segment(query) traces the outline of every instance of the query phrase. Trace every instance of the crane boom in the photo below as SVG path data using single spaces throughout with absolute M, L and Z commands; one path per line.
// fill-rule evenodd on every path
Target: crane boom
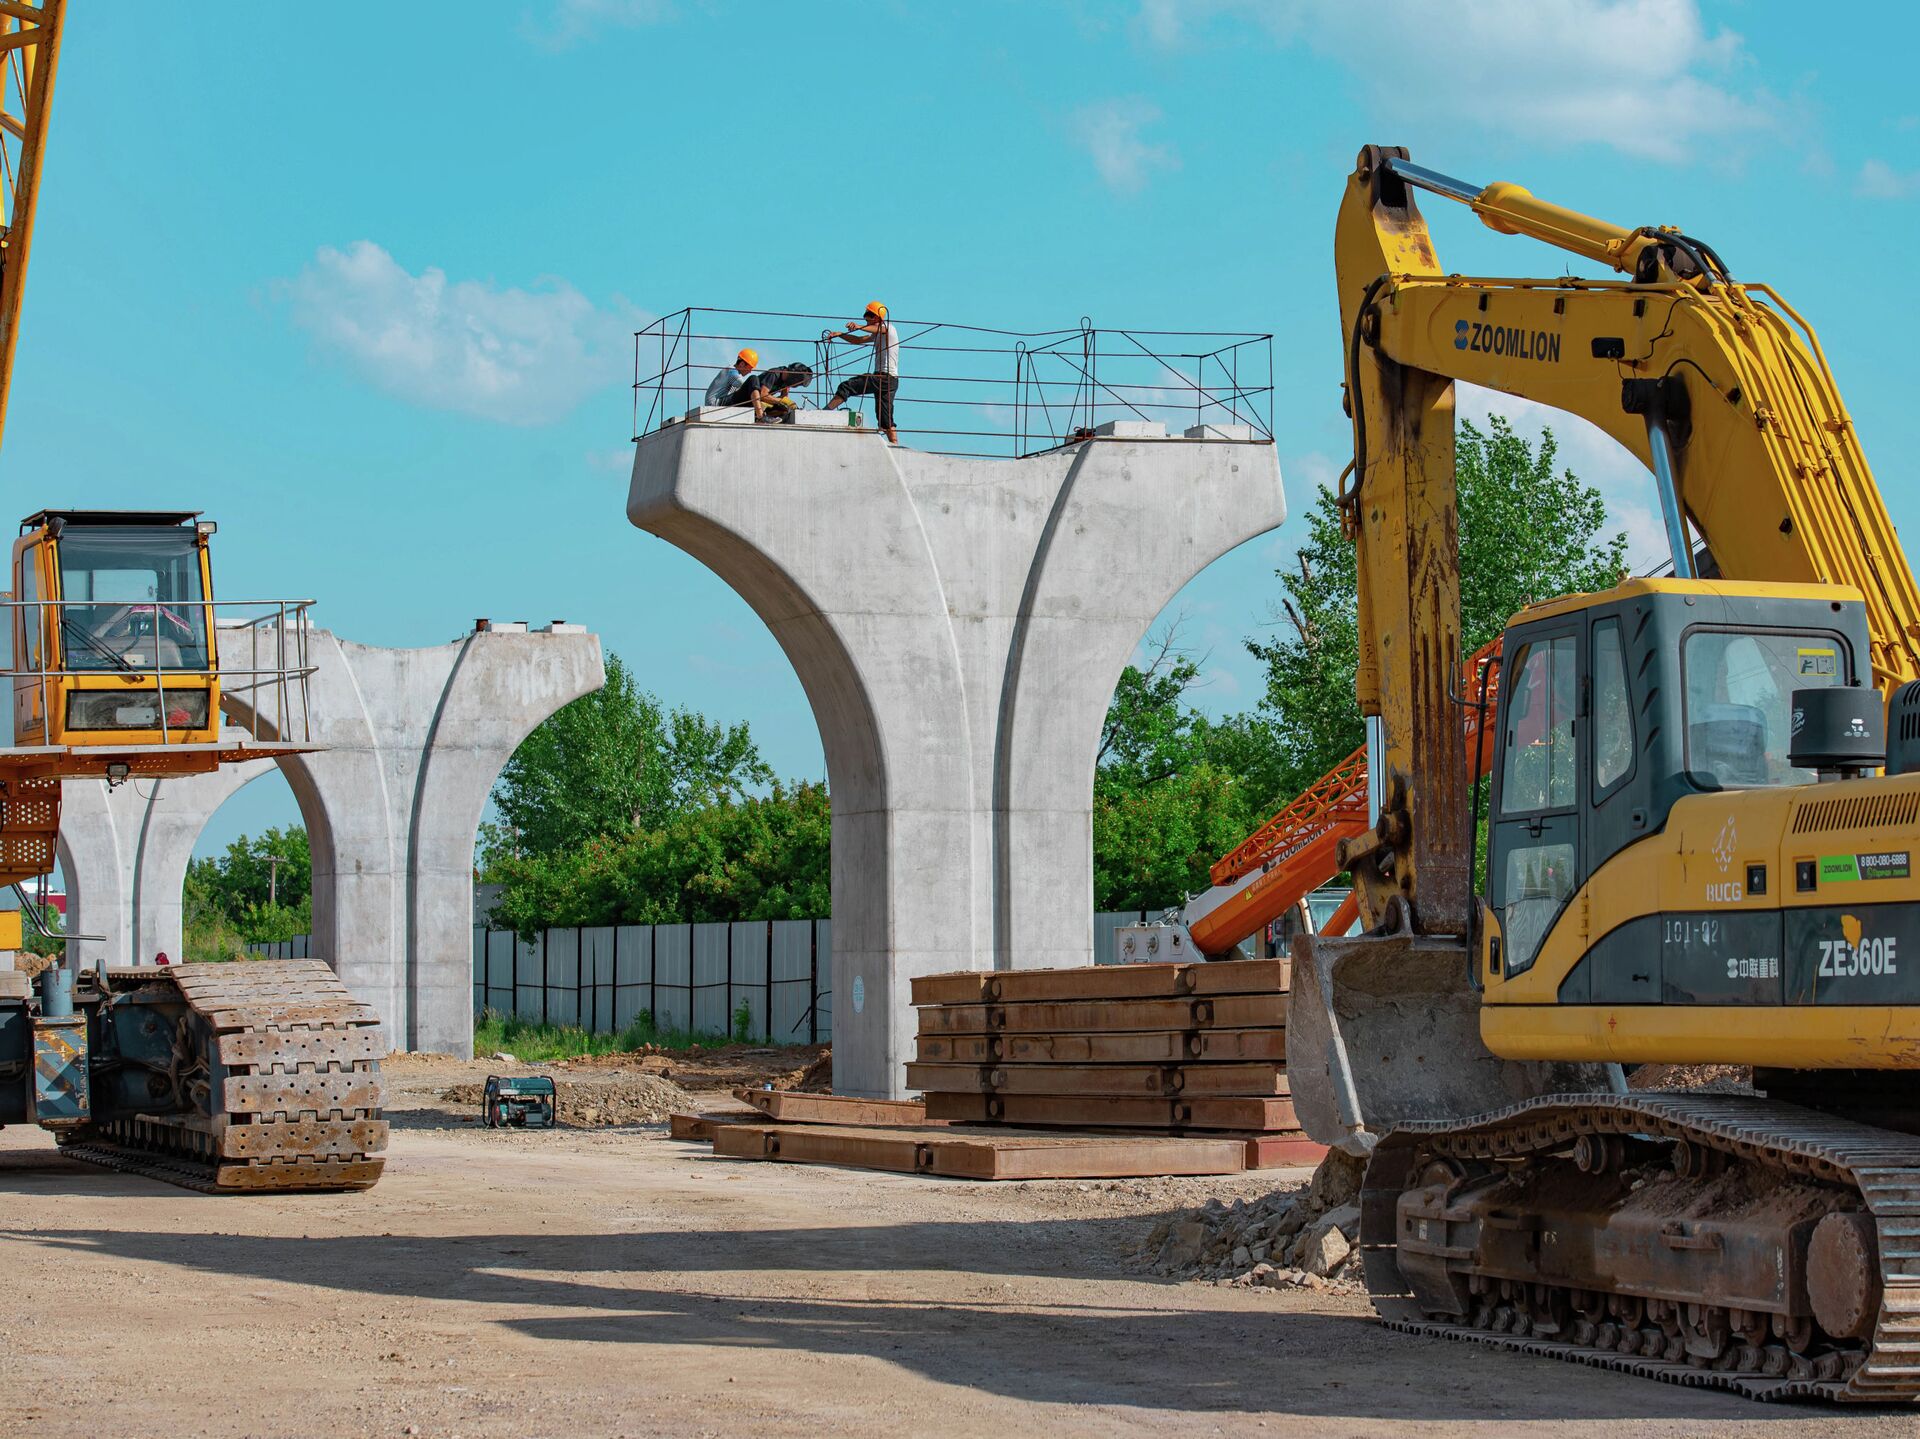
M 64 0 L 0 0 L 0 116 L 0 436 L 4 431 L 44 148 L 45 131 L 58 60 Z

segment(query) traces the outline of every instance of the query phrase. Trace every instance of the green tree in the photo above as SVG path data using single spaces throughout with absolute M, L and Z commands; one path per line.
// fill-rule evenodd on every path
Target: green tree
M 573 849 L 547 854 L 506 854 L 499 858 L 494 875 L 504 887 L 495 922 L 527 935 L 551 925 L 690 922 L 812 918 L 830 913 L 830 803 L 825 785 L 804 782 L 789 788 L 776 783 L 768 795 L 719 801 L 675 814 L 662 826 L 597 837 Z
M 503 769 L 492 798 L 501 820 L 482 829 L 483 864 L 491 872 L 506 856 L 557 856 L 577 850 L 592 840 L 660 826 L 686 811 L 737 800 L 774 779 L 744 724 L 721 725 L 687 709 L 668 710 L 641 688 L 617 655 L 608 654 L 606 686 L 567 705 L 544 722 L 521 745 Z
M 302 826 L 271 827 L 258 836 L 242 836 L 230 843 L 222 855 L 191 860 L 183 891 L 183 919 L 186 929 L 220 950 L 252 942 L 284 940 L 311 931 L 312 867 L 308 835 Z M 208 937 L 218 932 L 223 936 L 216 942 Z M 189 941 L 190 955 L 196 946 Z
M 1495 414 L 1485 433 L 1469 420 L 1460 422 L 1456 448 L 1463 654 L 1498 636 L 1512 615 L 1530 601 L 1613 586 L 1625 572 L 1626 535 L 1604 535 L 1608 518 L 1602 494 L 1557 463 L 1557 443 L 1547 430 L 1536 447 Z M 1280 571 L 1282 606 L 1292 631 L 1270 642 L 1248 641 L 1248 648 L 1268 669 L 1258 731 L 1272 743 L 1261 774 L 1262 809 L 1271 809 L 1303 789 L 1365 740 L 1353 683 L 1358 660 L 1356 563 L 1352 543 L 1343 535 L 1337 503 L 1322 489 L 1308 515 L 1308 535 L 1293 569 Z
M 1177 625 L 1162 633 L 1150 662 L 1123 670 L 1104 724 L 1095 775 L 1093 805 L 1094 899 L 1096 909 L 1162 908 L 1179 904 L 1189 894 L 1208 887 L 1207 871 L 1214 859 L 1244 836 L 1250 816 L 1247 787 L 1229 760 L 1239 752 L 1239 729 L 1217 727 L 1185 699 L 1198 677 L 1199 664 L 1176 648 Z

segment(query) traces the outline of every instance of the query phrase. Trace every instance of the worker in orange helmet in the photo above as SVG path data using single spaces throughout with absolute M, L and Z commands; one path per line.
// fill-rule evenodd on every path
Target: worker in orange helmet
M 849 377 L 839 385 L 826 410 L 836 409 L 853 395 L 874 395 L 877 423 L 891 443 L 898 443 L 893 408 L 899 380 L 897 332 L 888 319 L 887 306 L 875 300 L 867 306 L 862 318 L 852 322 L 843 330 L 828 332 L 827 340 L 874 347 L 874 363 L 869 373 Z
M 723 406 L 744 403 L 752 388 L 750 380 L 758 365 L 758 352 L 750 347 L 740 350 L 733 364 L 718 371 L 705 391 L 704 406 Z

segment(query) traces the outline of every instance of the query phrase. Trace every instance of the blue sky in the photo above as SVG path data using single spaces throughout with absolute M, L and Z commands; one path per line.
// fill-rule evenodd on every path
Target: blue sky
M 1361 142 L 1406 143 L 1419 161 L 1482 184 L 1500 178 L 1624 224 L 1675 223 L 1711 241 L 1740 277 L 1771 280 L 1819 329 L 1898 522 L 1919 504 L 1905 469 L 1920 413 L 1906 392 L 1908 299 L 1897 276 L 1920 196 L 1920 108 L 1909 73 L 1920 23 L 1911 7 L 1852 6 L 1842 26 L 1797 7 L 1648 0 L 1366 5 L 1245 0 L 756 6 L 683 0 L 413 1 L 349 23 L 313 6 L 216 4 L 186 23 L 175 7 L 97 0 L 70 9 L 3 459 L 18 507 L 182 505 L 219 519 L 219 588 L 232 598 L 299 593 L 343 636 L 389 645 L 441 643 L 481 616 L 587 622 L 667 701 L 749 723 L 783 774 L 821 774 L 819 736 L 792 670 L 750 610 L 697 563 L 624 522 L 634 320 L 692 304 L 847 313 L 880 296 L 900 314 L 1025 329 L 1074 324 L 1273 331 L 1278 444 L 1295 514 L 1346 457 L 1330 236 L 1341 185 Z M 1270 623 L 1274 567 L 1292 551 L 1292 524 L 1216 563 L 1175 602 L 1185 643 L 1208 656 L 1208 708 L 1251 705 L 1258 678 L 1239 641 Z M 1448 268 L 1497 274 L 1555 273 L 1562 256 L 1488 231 L 1438 200 L 1427 206 Z M 1559 420 L 1564 456 L 1603 489 L 1644 557 L 1658 536 L 1643 478 L 1611 443 Z M 276 781 L 233 800 L 202 846 L 296 813 Z M 1531 429 L 1543 415 L 1499 401 Z

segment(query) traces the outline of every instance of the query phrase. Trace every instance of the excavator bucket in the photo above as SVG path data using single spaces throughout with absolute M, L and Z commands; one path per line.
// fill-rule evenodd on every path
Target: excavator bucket
M 1344 938 L 1307 934 L 1294 940 L 1287 1041 L 1287 1066 L 1294 1106 L 1301 1125 L 1315 1141 L 1365 1157 L 1379 1137 L 1398 1123 L 1477 1116 L 1546 1093 L 1621 1090 L 1618 1066 L 1502 1060 L 1488 1051 L 1480 1038 L 1480 997 L 1469 981 L 1469 950 L 1464 941 L 1410 934 Z

